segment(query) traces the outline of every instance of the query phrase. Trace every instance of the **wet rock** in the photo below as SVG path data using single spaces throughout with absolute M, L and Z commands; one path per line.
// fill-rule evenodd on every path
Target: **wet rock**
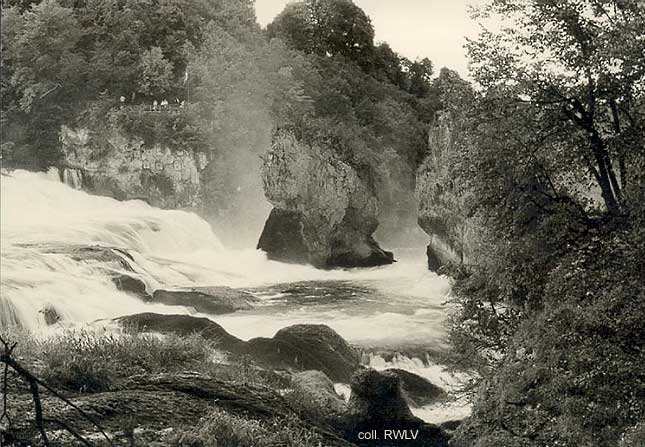
M 253 339 L 249 341 L 249 353 L 269 364 L 295 370 L 318 370 L 323 372 L 333 380 L 340 382 L 347 382 L 354 371 L 360 367 L 360 360 L 358 352 L 352 347 L 337 333 L 326 325 L 301 324 L 287 327 L 278 331 L 272 339 Z
M 226 287 L 201 287 L 182 290 L 156 290 L 150 300 L 151 301 L 168 305 L 174 305 L 185 306 L 194 308 L 197 312 L 217 315 L 231 313 L 240 310 L 249 310 L 257 300 L 252 294 Z
M 39 248 L 45 253 L 60 254 L 64 254 L 68 256 L 72 259 L 79 262 L 88 262 L 97 263 L 107 269 L 115 269 L 130 272 L 135 272 L 130 263 L 134 261 L 132 257 L 126 250 L 111 247 L 80 245 L 51 245 Z
M 51 304 L 38 311 L 42 314 L 46 324 L 49 326 L 55 324 L 62 319 L 56 310 Z
M 371 266 L 393 263 L 393 255 L 381 249 L 372 237 L 378 226 L 378 202 L 369 174 L 360 172 L 339 158 L 335 152 L 327 147 L 312 146 L 302 143 L 289 134 L 283 133 L 275 136 L 271 149 L 264 159 L 262 174 L 265 195 L 274 208 L 262 234 L 258 247 L 266 251 L 270 258 L 288 262 L 306 262 L 321 268 Z
M 433 384 L 425 378 L 413 373 L 401 369 L 392 368 L 384 371 L 394 373 L 399 377 L 404 395 L 411 406 L 418 407 L 432 404 L 447 397 L 446 392 L 441 388 Z
M 311 403 L 314 406 L 320 409 L 325 418 L 330 418 L 337 417 L 346 410 L 346 403 L 335 391 L 334 384 L 327 375 L 320 371 L 310 370 L 297 373 L 292 376 L 292 385 L 299 396 Z
M 392 372 L 382 372 L 369 369 L 356 372 L 351 381 L 351 395 L 348 405 L 348 410 L 341 422 L 344 428 L 346 439 L 359 445 L 374 445 L 374 440 L 364 440 L 359 438 L 359 433 L 374 432 L 378 437 L 378 446 L 393 446 L 408 445 L 430 447 L 444 447 L 448 445 L 448 436 L 445 431 L 435 425 L 426 423 L 412 414 L 405 400 L 401 387 L 401 381 L 398 375 Z M 388 438 L 386 430 L 395 431 L 406 438 L 392 439 L 393 431 Z
M 118 274 L 113 276 L 112 280 L 115 285 L 118 289 L 146 299 L 150 298 L 146 290 L 146 284 L 140 279 L 130 275 Z
M 257 248 L 266 252 L 270 259 L 291 263 L 296 263 L 305 264 L 310 262 L 308 249 L 304 239 L 303 230 L 303 218 L 302 214 L 298 212 L 273 208 L 266 222 L 258 243 Z

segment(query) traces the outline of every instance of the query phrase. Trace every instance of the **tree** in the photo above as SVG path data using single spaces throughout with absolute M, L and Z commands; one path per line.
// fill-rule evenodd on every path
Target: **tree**
M 296 49 L 309 53 L 313 53 L 324 56 L 340 54 L 353 60 L 363 67 L 367 67 L 372 62 L 374 31 L 369 18 L 363 11 L 350 0 L 305 0 L 298 2 L 290 3 L 267 28 L 270 37 L 279 37 L 285 40 Z
M 585 198 L 589 198 L 589 185 L 598 187 L 606 211 L 612 215 L 625 214 L 638 202 L 632 192 L 641 190 L 644 149 L 643 143 L 644 113 L 642 106 L 645 93 L 645 19 L 643 5 L 633 0 L 533 0 L 529 2 L 514 0 L 499 0 L 479 12 L 483 18 L 498 13 L 512 22 L 498 32 L 485 31 L 468 45 L 473 76 L 486 93 L 482 99 L 480 110 L 497 119 L 516 122 L 518 126 L 509 138 L 497 141 L 496 146 L 514 144 L 518 163 L 540 165 L 538 182 L 543 193 L 555 200 L 562 200 L 564 195 L 575 198 L 577 209 L 583 208 Z M 515 138 L 526 128 L 539 138 Z
M 412 94 L 420 98 L 428 96 L 432 82 L 433 70 L 433 63 L 427 58 L 423 58 L 422 60 L 413 62 L 408 64 L 408 69 L 410 84 L 408 91 Z
M 55 0 L 46 0 L 21 13 L 16 7 L 2 8 L 2 99 L 3 143 L 9 141 L 6 137 L 17 137 L 20 145 L 13 153 L 14 157 L 21 158 L 30 165 L 51 164 L 57 160 L 58 128 L 85 91 L 84 82 L 86 78 L 87 66 L 84 56 L 78 47 L 82 33 L 72 10 L 61 6 Z
M 173 67 L 171 63 L 164 58 L 162 51 L 160 47 L 154 47 L 143 53 L 141 57 L 141 78 L 139 84 L 139 92 L 149 96 L 162 95 L 169 91 L 172 85 L 173 79 Z

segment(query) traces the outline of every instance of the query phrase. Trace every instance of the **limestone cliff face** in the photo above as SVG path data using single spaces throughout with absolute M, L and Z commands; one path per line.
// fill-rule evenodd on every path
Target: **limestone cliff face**
M 302 144 L 290 135 L 282 134 L 275 137 L 271 149 L 265 157 L 262 172 L 265 196 L 274 207 L 257 247 L 266 251 L 271 258 L 291 262 L 307 262 L 320 267 L 341 267 L 382 265 L 393 262 L 392 254 L 381 249 L 371 236 L 378 226 L 378 209 L 377 198 L 369 186 L 351 166 L 343 162 L 330 149 Z
M 200 181 L 200 174 L 206 167 L 208 160 L 204 154 L 187 151 L 179 151 L 160 145 L 146 147 L 142 140 L 126 137 L 116 129 L 97 131 L 90 131 L 86 129 L 74 129 L 64 126 L 61 130 L 61 139 L 64 155 L 64 180 L 73 186 L 80 187 L 97 194 L 106 195 L 122 200 L 141 199 L 161 208 L 195 208 L 201 206 L 202 196 L 202 187 Z
M 418 222 L 422 229 L 431 237 L 427 251 L 429 268 L 434 271 L 447 262 L 458 263 L 467 262 L 475 253 L 477 244 L 476 223 L 468 217 L 466 211 L 468 200 L 467 194 L 460 189 L 455 178 L 456 156 L 458 145 L 466 143 L 460 134 L 460 120 L 449 113 L 442 113 L 437 118 L 429 133 L 429 153 L 417 172 L 417 181 L 416 192 L 418 204 Z

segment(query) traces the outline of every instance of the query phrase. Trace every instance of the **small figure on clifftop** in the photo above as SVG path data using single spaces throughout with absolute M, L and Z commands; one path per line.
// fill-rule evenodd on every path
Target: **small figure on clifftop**
M 152 106 L 152 110 L 155 111 L 157 110 L 158 103 L 156 99 L 153 102 Z

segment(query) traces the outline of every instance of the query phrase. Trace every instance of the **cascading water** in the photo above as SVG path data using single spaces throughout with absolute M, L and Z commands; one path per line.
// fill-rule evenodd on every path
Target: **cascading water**
M 332 327 L 349 341 L 374 352 L 411 349 L 432 351 L 442 348 L 444 341 L 445 300 L 450 287 L 447 280 L 427 271 L 422 258 L 401 261 L 391 266 L 368 269 L 321 271 L 309 266 L 285 264 L 268 260 L 263 253 L 253 249 L 231 250 L 225 247 L 213 233 L 208 223 L 192 213 L 157 209 L 141 201 L 120 202 L 110 198 L 90 195 L 77 189 L 76 179 L 62 182 L 58 172 L 39 173 L 16 171 L 2 174 L 0 330 L 19 325 L 35 332 L 107 322 L 116 317 L 143 312 L 172 313 L 195 313 L 191 308 L 148 303 L 117 288 L 112 279 L 117 274 L 136 276 L 144 282 L 149 293 L 159 288 L 206 286 L 226 286 L 245 289 L 260 298 L 260 304 L 253 310 L 215 317 L 202 315 L 213 319 L 234 335 L 246 339 L 259 336 L 272 336 L 278 329 L 297 323 L 323 323 Z M 387 362 L 375 352 L 366 361 L 378 369 L 400 366 L 407 359 L 414 364 L 419 373 L 434 380 L 440 380 L 439 369 L 406 357 L 396 357 Z M 57 322 L 48 321 L 48 309 L 55 309 Z
M 62 182 L 74 189 L 80 190 L 83 184 L 82 181 L 82 174 L 81 170 L 72 168 L 64 168 L 62 172 Z

